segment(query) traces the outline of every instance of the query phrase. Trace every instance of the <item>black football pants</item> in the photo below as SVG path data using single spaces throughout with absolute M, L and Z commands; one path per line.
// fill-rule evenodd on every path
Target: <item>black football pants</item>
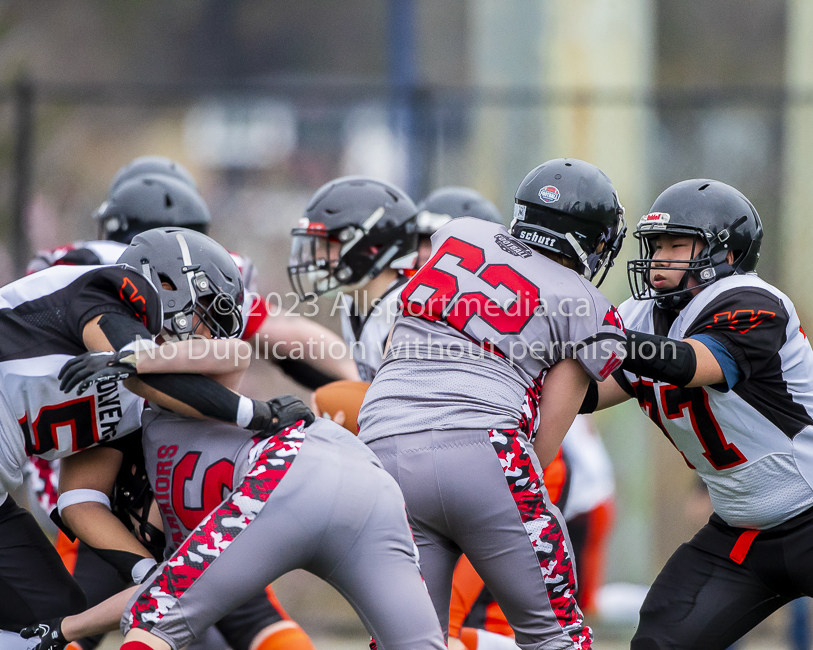
M 86 606 L 85 594 L 67 570 L 55 548 L 42 531 L 33 516 L 15 503 L 9 495 L 0 507 L 0 595 L 0 629 L 16 632 L 28 625 L 48 619 L 82 612 Z
M 715 513 L 693 539 L 679 547 L 658 575 L 641 608 L 639 626 L 631 644 L 631 650 L 725 649 L 776 610 L 793 599 L 803 596 L 813 596 L 813 510 L 809 510 L 780 525 L 760 532 L 753 539 L 741 564 L 733 560 L 731 555 L 744 530 L 728 526 Z

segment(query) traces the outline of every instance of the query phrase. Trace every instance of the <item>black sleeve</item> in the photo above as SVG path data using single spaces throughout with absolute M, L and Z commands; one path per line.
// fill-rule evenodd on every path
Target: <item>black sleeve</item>
M 786 332 L 789 316 L 780 299 L 764 289 L 756 287 L 746 287 L 727 291 L 713 299 L 694 320 L 685 334 L 686 338 L 702 334 L 709 336 L 723 345 L 735 360 L 745 380 L 761 372 L 786 342 Z
M 633 398 L 636 396 L 635 392 L 625 374 L 622 368 L 618 368 L 610 375 L 615 379 L 618 384 L 629 396 Z
M 336 381 L 339 377 L 333 377 L 324 373 L 318 369 L 301 360 L 297 360 L 289 358 L 276 359 L 276 363 L 282 371 L 292 379 L 301 385 L 311 390 L 314 390 L 324 385 Z
M 193 408 L 206 417 L 233 423 L 237 420 L 240 396 L 216 381 L 201 375 L 182 373 L 148 373 L 137 376 L 142 382 L 160 392 Z
M 76 340 L 81 341 L 84 327 L 90 320 L 102 314 L 117 314 L 129 317 L 140 321 L 151 335 L 159 334 L 162 323 L 162 311 L 160 299 L 156 290 L 146 278 L 134 270 L 121 266 L 109 266 L 86 274 L 86 279 L 76 294 L 71 299 L 66 320 L 70 333 Z
M 139 339 L 152 340 L 152 336 L 142 322 L 131 317 L 116 313 L 106 312 L 99 321 L 99 326 L 114 349 L 119 350 L 130 343 Z

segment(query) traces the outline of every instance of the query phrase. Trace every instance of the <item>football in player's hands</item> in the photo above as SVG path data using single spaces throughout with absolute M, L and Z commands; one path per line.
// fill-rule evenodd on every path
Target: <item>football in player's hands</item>
M 134 353 L 129 350 L 114 352 L 88 352 L 77 356 L 67 362 L 60 371 L 58 377 L 61 381 L 60 389 L 67 394 L 79 386 L 77 394 L 81 396 L 91 385 L 104 381 L 120 381 L 136 374 L 136 359 Z
M 338 422 L 336 417 L 338 413 L 343 413 L 344 421 L 340 423 L 353 434 L 358 434 L 357 418 L 366 393 L 370 385 L 368 382 L 358 381 L 341 380 L 326 384 L 315 391 L 313 401 L 316 408 L 317 415 L 322 416 L 327 413 L 330 418 Z
M 62 650 L 68 643 L 61 630 L 61 624 L 64 617 L 52 619 L 24 628 L 19 633 L 22 638 L 29 639 L 36 637 L 40 637 L 41 641 L 33 650 Z

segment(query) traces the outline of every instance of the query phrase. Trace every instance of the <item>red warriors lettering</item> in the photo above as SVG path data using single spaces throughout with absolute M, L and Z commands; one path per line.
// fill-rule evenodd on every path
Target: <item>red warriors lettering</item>
M 177 545 L 181 544 L 185 537 L 171 504 L 171 488 L 173 460 L 178 451 L 177 445 L 164 445 L 159 447 L 157 454 L 159 459 L 156 464 L 156 478 L 154 488 L 154 497 L 156 502 L 161 510 L 170 529 L 164 533 Z

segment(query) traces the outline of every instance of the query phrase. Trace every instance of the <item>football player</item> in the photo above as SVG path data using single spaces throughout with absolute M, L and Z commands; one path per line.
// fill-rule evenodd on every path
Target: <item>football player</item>
M 574 600 L 575 576 L 561 516 L 546 497 L 541 468 L 552 461 L 578 409 L 572 397 L 584 395 L 591 377 L 600 382 L 622 363 L 625 337 L 614 308 L 588 279 L 602 280 L 619 249 L 625 230 L 622 207 L 608 178 L 593 165 L 574 159 L 557 159 L 533 169 L 519 186 L 511 229 L 466 218 L 453 219 L 433 236 L 432 257 L 401 291 L 402 313 L 395 324 L 388 353 L 368 392 L 360 414 L 360 438 L 369 444 L 401 486 L 420 553 L 421 566 L 440 621 L 447 628 L 453 568 L 464 552 L 506 614 L 520 648 L 589 648 L 592 636 Z
M 114 622 L 120 618 L 127 634 L 124 647 L 133 650 L 146 644 L 157 650 L 183 647 L 207 627 L 283 573 L 302 567 L 325 579 L 347 597 L 382 648 L 444 648 L 442 634 L 430 600 L 421 579 L 399 489 L 369 449 L 336 424 L 322 420 L 308 429 L 291 427 L 274 436 L 248 434 L 233 426 L 206 425 L 168 410 L 152 408 L 143 416 L 144 448 L 155 498 L 175 501 L 171 510 L 162 504 L 165 528 L 177 551 L 137 590 L 122 618 L 120 598 Z M 177 297 L 178 292 L 165 289 L 168 284 L 179 286 L 189 263 L 175 261 L 174 243 L 159 230 L 137 237 L 121 260 L 143 265 L 156 285 L 162 283 L 164 301 Z M 208 340 L 191 342 L 189 357 L 197 370 L 216 375 L 225 386 L 235 389 L 251 355 L 225 355 L 222 349 L 212 352 L 201 364 L 201 348 L 209 349 L 208 333 L 205 321 L 200 332 Z M 165 354 L 161 348 L 158 355 L 137 361 L 137 380 L 146 380 L 149 374 L 188 369 L 183 354 Z M 67 365 L 67 385 L 100 380 L 86 354 Z M 48 623 L 48 629 L 63 633 L 62 644 L 84 620 L 96 625 L 95 612 L 111 612 L 110 603 L 84 617 Z M 212 459 L 213 463 L 193 480 L 196 465 Z M 220 349 L 235 341 L 215 341 Z M 85 628 L 76 634 L 98 630 Z
M 118 171 L 111 181 L 106 201 L 95 211 L 100 240 L 77 242 L 49 251 L 42 251 L 29 265 L 28 272 L 32 273 L 54 265 L 99 264 L 114 264 L 133 237 L 147 229 L 164 226 L 181 226 L 203 233 L 207 232 L 211 220 L 207 205 L 199 194 L 193 176 L 177 162 L 158 156 L 144 156 L 133 160 Z M 244 323 L 241 338 L 266 350 L 275 349 L 286 355 L 299 343 L 304 350 L 308 340 L 342 343 L 335 334 L 310 320 L 300 316 L 283 316 L 280 309 L 270 308 L 256 290 L 257 275 L 251 260 L 231 252 L 244 283 L 242 310 Z M 86 545 L 75 542 L 71 546 L 60 532 L 57 545 L 76 554 L 72 572 L 94 605 L 124 586 Z M 278 363 L 285 372 L 308 388 L 314 388 L 340 377 L 350 379 L 357 378 L 352 360 L 344 355 L 303 361 L 286 357 L 277 358 L 276 354 L 265 358 Z M 47 502 L 52 495 L 48 490 L 56 481 L 58 470 L 56 461 L 49 463 L 43 459 L 34 459 L 40 484 L 44 489 L 39 495 L 49 513 L 55 504 Z M 148 511 L 149 490 L 128 490 L 120 485 L 114 495 L 127 501 L 129 511 Z M 278 618 L 278 604 L 270 591 L 269 617 Z M 121 479 L 128 480 L 143 473 L 143 468 L 134 466 L 135 473 L 122 472 Z M 95 647 L 97 640 L 81 640 L 85 650 Z M 125 446 L 129 452 L 138 451 L 140 445 L 135 441 Z M 139 495 L 141 503 L 133 503 L 135 494 Z M 240 644 L 233 650 L 248 650 Z M 124 464 L 128 469 L 133 465 L 126 460 Z
M 516 649 L 513 639 L 513 633 L 502 612 L 481 579 L 465 556 L 461 556 L 453 577 L 449 624 L 449 639 L 450 647 L 456 648 L 455 639 L 459 639 L 468 650 L 481 650 Z M 452 219 L 467 216 L 502 225 L 503 218 L 494 204 L 476 191 L 468 187 L 447 186 L 435 190 L 419 203 L 416 224 L 418 235 L 418 256 L 416 268 L 420 268 L 429 259 L 432 249 L 431 236 Z M 565 463 L 561 452 L 553 462 L 555 467 L 545 467 L 544 480 L 552 502 L 561 509 L 563 504 L 559 500 L 564 484 L 558 482 L 555 486 L 550 483 L 555 476 L 561 479 L 566 478 L 566 473 L 555 469 L 565 470 Z
M 603 573 L 603 560 L 613 513 L 612 495 L 614 490 L 611 461 L 598 436 L 592 429 L 587 418 L 577 418 L 563 440 L 562 449 L 552 464 L 544 468 L 544 481 L 552 501 L 562 512 L 568 525 L 579 575 L 577 600 L 584 611 L 594 611 L 596 595 Z M 450 614 L 450 636 L 465 638 L 466 647 L 471 650 L 493 647 L 515 647 L 512 642 L 494 638 L 488 632 L 513 635 L 504 615 L 468 562 L 462 557 L 453 580 L 452 607 Z M 470 216 L 495 223 L 502 223 L 502 217 L 494 205 L 473 189 L 464 187 L 444 187 L 434 191 L 418 204 L 417 228 L 419 237 L 417 267 L 422 266 L 429 258 L 431 251 L 431 235 L 453 218 Z
M 634 233 L 640 244 L 640 258 L 629 262 L 628 273 L 633 296 L 619 308 L 627 328 L 630 347 L 624 366 L 611 379 L 589 390 L 583 409 L 602 408 L 633 397 L 706 484 L 715 513 L 693 539 L 679 547 L 658 575 L 641 608 L 639 626 L 630 646 L 635 649 L 726 648 L 780 606 L 803 595 L 813 595 L 813 571 L 811 546 L 813 511 L 813 352 L 789 297 L 754 274 L 764 233 L 760 217 L 751 202 L 735 188 L 715 180 L 693 179 L 668 187 L 640 220 Z
M 186 169 L 175 161 L 159 156 L 144 156 L 135 159 L 120 169 L 112 179 L 106 201 L 93 213 L 98 225 L 99 241 L 79 241 L 47 251 L 40 251 L 26 269 L 29 274 L 56 264 L 114 264 L 135 235 L 151 228 L 179 226 L 207 234 L 211 219 L 208 208 L 198 193 L 194 179 Z M 338 379 L 358 380 L 354 362 L 347 354 L 311 355 L 302 360 L 288 356 L 299 350 L 310 350 L 309 341 L 319 342 L 319 349 L 333 349 L 333 344 L 341 346 L 341 339 L 328 329 L 305 317 L 287 313 L 277 306 L 270 305 L 257 291 L 257 273 L 250 259 L 235 253 L 231 253 L 240 271 L 244 286 L 244 302 L 242 306 L 244 327 L 240 337 L 266 353 L 266 358 L 303 386 L 312 389 Z M 275 350 L 273 357 L 267 354 L 267 350 Z
M 598 591 L 603 581 L 606 553 L 614 511 L 614 480 L 611 462 L 598 434 L 593 427 L 589 416 L 581 415 L 576 418 L 564 438 L 556 459 L 544 468 L 543 479 L 552 503 L 561 511 L 567 525 L 574 560 L 577 568 L 578 588 L 576 599 L 583 612 L 588 615 L 596 613 Z M 501 609 L 464 555 L 454 569 L 449 624 L 449 648 L 456 650 L 515 650 L 514 634 Z M 455 638 L 463 645 L 455 645 Z
M 399 293 L 409 279 L 402 271 L 414 268 L 417 242 L 415 225 L 416 205 L 403 191 L 391 184 L 365 177 L 343 177 L 327 183 L 314 194 L 297 228 L 292 230 L 292 248 L 288 271 L 292 286 L 302 299 L 339 292 L 334 308 L 339 311 L 344 339 L 351 352 L 362 381 L 371 381 L 382 362 L 385 342 L 395 318 Z
M 155 561 L 109 511 L 107 492 L 99 488 L 111 449 L 108 445 L 139 428 L 143 399 L 111 378 L 95 385 L 86 394 L 82 386 L 71 386 L 67 398 L 60 389 L 60 369 L 70 357 L 88 350 L 108 351 L 91 357 L 104 377 L 110 374 L 109 364 L 125 373 L 135 350 L 147 347 L 164 326 L 179 336 L 188 335 L 200 317 L 226 332 L 238 334 L 242 326 L 237 298 L 242 298 L 242 286 L 235 264 L 227 254 L 211 259 L 220 247 L 201 234 L 200 248 L 189 246 L 190 231 L 185 231 L 182 259 L 195 258 L 183 280 L 195 284 L 197 292 L 211 302 L 208 310 L 193 315 L 189 303 L 162 304 L 153 284 L 137 270 L 123 266 L 58 266 L 19 280 L 0 289 L 0 327 L 4 343 L 0 366 L 0 433 L 3 437 L 0 456 L 0 574 L 7 596 L 0 601 L 0 628 L 15 631 L 34 621 L 76 611 L 85 605 L 82 593 L 31 516 L 7 494 L 22 482 L 22 468 L 29 455 L 64 459 L 59 506 L 64 521 L 122 573 L 136 580 Z M 253 401 L 237 395 L 203 376 L 165 375 L 156 386 L 141 391 L 161 403 L 178 407 L 189 404 L 201 415 L 271 431 L 280 423 L 276 404 Z M 73 521 L 72 513 L 84 510 L 94 513 L 94 524 Z M 105 544 L 94 547 L 103 536 Z

